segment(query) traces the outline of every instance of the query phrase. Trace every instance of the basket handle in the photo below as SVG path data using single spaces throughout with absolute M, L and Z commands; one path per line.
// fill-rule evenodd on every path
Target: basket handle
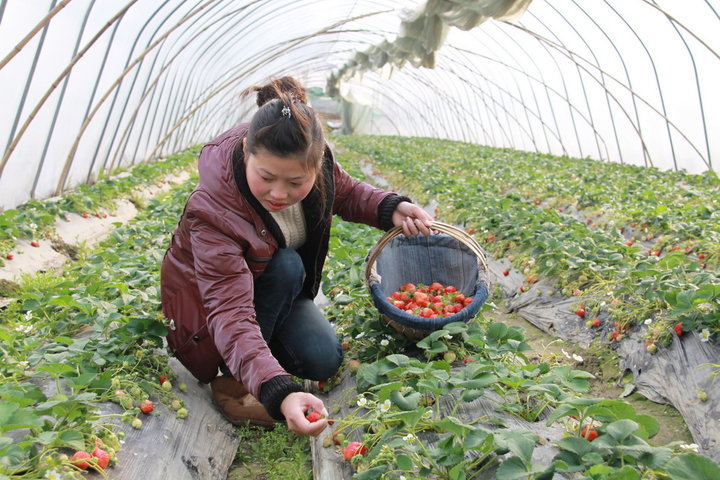
M 484 268 L 488 269 L 485 255 L 481 248 L 474 238 L 461 229 L 445 223 L 434 221 L 430 224 L 429 229 L 448 234 L 469 248 L 480 260 Z M 366 283 L 369 281 L 374 263 L 382 250 L 393 238 L 402 233 L 402 226 L 395 226 L 386 232 L 377 243 L 368 260 L 365 269 L 365 279 Z

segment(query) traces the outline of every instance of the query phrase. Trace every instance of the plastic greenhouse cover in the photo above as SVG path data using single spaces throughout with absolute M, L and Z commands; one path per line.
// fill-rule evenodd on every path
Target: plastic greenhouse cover
M 720 142 L 720 111 L 715 79 L 720 77 L 720 38 L 716 34 L 720 18 L 717 0 L 670 1 L 622 0 L 471 1 L 399 3 L 396 8 L 379 1 L 317 0 L 298 2 L 287 0 L 99 1 L 93 0 L 7 0 L 0 2 L 0 87 L 3 91 L 0 124 L 4 145 L 0 166 L 0 208 L 10 208 L 33 198 L 44 199 L 123 167 L 162 157 L 206 140 L 251 115 L 254 106 L 238 93 L 273 76 L 293 74 L 310 87 L 338 92 L 346 132 L 441 137 L 501 147 L 699 172 L 714 170 Z

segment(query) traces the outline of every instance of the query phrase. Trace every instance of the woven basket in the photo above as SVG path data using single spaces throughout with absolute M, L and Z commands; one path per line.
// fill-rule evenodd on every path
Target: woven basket
M 385 322 L 408 338 L 420 339 L 449 323 L 470 320 L 479 312 L 489 295 L 488 270 L 484 253 L 475 240 L 460 228 L 434 221 L 430 228 L 434 233 L 427 237 L 422 235 L 407 237 L 403 235 L 401 227 L 395 227 L 387 232 L 368 253 L 365 271 L 365 282 L 370 291 L 373 302 Z M 392 305 L 386 298 L 407 282 L 426 285 L 438 282 L 445 286 L 452 285 L 468 297 L 472 297 L 473 301 L 459 312 L 449 317 L 426 318 L 409 314 Z

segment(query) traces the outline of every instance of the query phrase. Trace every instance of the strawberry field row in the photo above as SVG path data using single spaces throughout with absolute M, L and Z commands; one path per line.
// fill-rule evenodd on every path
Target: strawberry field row
M 347 366 L 356 372 L 357 397 L 342 394 L 352 412 L 334 425 L 331 438 L 342 447 L 358 440 L 364 447 L 354 450 L 363 454 L 347 455 L 355 469 L 354 479 L 396 478 L 401 479 L 437 478 L 454 479 L 472 478 L 481 471 L 501 479 L 530 478 L 551 478 L 557 473 L 583 479 L 708 478 L 720 474 L 720 467 L 711 460 L 688 451 L 689 447 L 678 442 L 658 447 L 648 443 L 660 427 L 653 418 L 638 414 L 627 402 L 584 397 L 591 374 L 564 366 L 530 362 L 526 355 L 530 350 L 520 329 L 489 321 L 482 313 L 470 324 L 451 324 L 416 343 L 382 325 L 362 279 L 365 256 L 381 234 L 363 226 L 338 222 L 333 227 L 331 251 L 323 279 L 323 291 L 331 300 L 325 311 L 335 322 L 346 352 Z M 424 179 L 411 191 L 418 199 L 448 201 L 438 212 L 450 212 L 448 196 L 436 195 L 457 188 L 452 178 L 445 177 L 441 166 L 409 161 L 413 154 L 412 149 L 403 153 L 406 163 Z M 550 439 L 554 455 L 548 462 L 538 462 L 536 451 L 542 443 L 536 428 L 511 428 L 502 421 L 502 412 L 532 423 L 562 428 L 566 434 Z M 489 398 L 499 415 L 472 419 L 462 415 L 463 405 Z M 378 146 L 372 141 L 343 137 L 339 147 L 348 152 L 347 143 L 371 149 Z M 360 171 L 353 155 L 339 155 L 344 166 L 356 174 Z M 409 178 L 410 173 L 404 170 L 396 178 Z M 482 208 L 476 197 L 473 209 Z M 389 178 L 396 166 L 387 169 Z
M 337 137 L 338 148 L 369 157 L 374 167 L 398 188 L 424 203 L 432 199 L 440 204 L 436 213 L 445 221 L 463 224 L 469 232 L 476 232 L 480 243 L 496 258 L 506 257 L 524 274 L 529 285 L 543 275 L 552 279 L 558 292 L 577 296 L 577 309 L 590 321 L 606 311 L 616 324 L 610 338 L 617 341 L 632 324 L 650 324 L 646 336 L 649 350 L 668 343 L 675 331 L 697 330 L 704 340 L 720 340 L 720 278 L 717 271 L 720 254 L 720 183 L 712 173 L 701 176 L 585 160 L 561 158 L 424 138 L 376 137 Z
M 0 478 L 82 478 L 80 469 L 91 467 L 103 472 L 108 463 L 95 457 L 83 462 L 75 462 L 69 456 L 74 450 L 91 452 L 98 445 L 107 452 L 113 462 L 123 436 L 112 418 L 101 413 L 101 403 L 111 401 L 121 406 L 123 421 L 141 429 L 143 415 L 152 410 L 147 400 L 162 401 L 182 419 L 187 413 L 173 386 L 174 376 L 162 351 L 166 329 L 159 311 L 159 265 L 167 245 L 169 233 L 176 224 L 193 181 L 170 192 L 163 200 L 152 199 L 136 219 L 115 229 L 99 247 L 74 263 L 68 263 L 62 272 L 24 276 L 13 294 L 15 299 L 0 312 L 0 350 L 4 360 L 0 368 Z M 190 151 L 151 167 L 145 166 L 133 171 L 133 182 L 153 181 L 159 171 L 174 171 L 193 162 L 197 152 Z M 58 213 L 71 208 L 78 200 L 53 201 Z M 97 195 L 106 206 L 111 204 L 110 196 L 103 193 L 107 183 Z M 15 210 L 32 216 L 40 207 L 31 206 Z M 80 207 L 100 205 L 100 200 L 88 198 Z M 4 220 L 9 222 L 25 217 L 5 212 Z M 11 233 L 35 229 L 17 226 Z M 45 224 L 34 219 L 38 229 Z

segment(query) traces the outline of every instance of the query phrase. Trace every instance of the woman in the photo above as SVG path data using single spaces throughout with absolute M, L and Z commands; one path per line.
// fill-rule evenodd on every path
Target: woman
M 333 376 L 342 362 L 341 345 L 331 325 L 313 301 L 318 291 L 333 215 L 386 230 L 401 224 L 406 235 L 428 234 L 431 216 L 406 198 L 352 179 L 334 160 L 316 113 L 306 103 L 305 87 L 289 76 L 255 88 L 259 108 L 249 124 L 240 124 L 204 146 L 199 158 L 199 184 L 190 195 L 161 267 L 161 293 L 163 310 L 168 322 L 168 343 L 172 352 L 198 380 L 210 384 L 214 400 L 228 421 L 238 424 L 248 421 L 262 426 L 285 420 L 289 429 L 299 435 L 318 435 L 327 425 L 326 419 L 310 423 L 303 413 L 312 408 L 327 416 L 323 402 L 292 380 L 290 375 L 319 381 Z

